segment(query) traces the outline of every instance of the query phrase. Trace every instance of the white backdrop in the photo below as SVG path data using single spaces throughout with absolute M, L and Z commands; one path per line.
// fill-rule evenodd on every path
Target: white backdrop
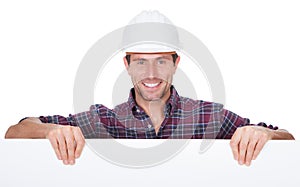
M 208 48 L 216 60 L 220 68 L 224 79 L 226 91 L 226 107 L 244 117 L 249 117 L 254 124 L 261 121 L 277 125 L 292 132 L 296 138 L 300 139 L 300 129 L 298 119 L 298 111 L 300 91 L 298 81 L 300 77 L 298 70 L 300 42 L 300 6 L 297 0 L 285 0 L 277 1 L 255 0 L 251 1 L 229 0 L 194 1 L 190 0 L 178 1 L 147 0 L 121 1 L 111 0 L 104 3 L 97 1 L 56 1 L 42 2 L 37 0 L 21 1 L 12 0 L 0 3 L 0 79 L 1 83 L 0 102 L 0 136 L 3 140 L 6 129 L 23 117 L 53 114 L 67 115 L 73 112 L 73 86 L 77 69 L 83 57 L 93 44 L 106 34 L 118 28 L 125 26 L 132 18 L 143 10 L 158 10 L 171 19 L 174 24 L 185 29 L 198 37 Z M 105 99 L 97 97 L 96 102 L 105 104 Z M 211 99 L 204 94 L 203 99 Z M 121 60 L 119 66 L 124 66 Z

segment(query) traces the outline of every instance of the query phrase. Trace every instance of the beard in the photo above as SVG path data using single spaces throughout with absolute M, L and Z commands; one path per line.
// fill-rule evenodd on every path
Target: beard
M 169 83 L 163 80 L 159 80 L 159 82 L 156 78 L 156 84 L 150 84 L 144 83 L 148 81 L 147 80 L 143 80 L 134 85 L 136 96 L 145 101 L 154 101 L 168 99 L 170 91 L 171 83 Z M 151 87 L 148 86 L 151 85 Z

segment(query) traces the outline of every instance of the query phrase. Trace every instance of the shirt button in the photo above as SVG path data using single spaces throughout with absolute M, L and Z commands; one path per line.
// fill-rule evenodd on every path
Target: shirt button
M 149 123 L 148 128 L 150 129 L 152 127 Z

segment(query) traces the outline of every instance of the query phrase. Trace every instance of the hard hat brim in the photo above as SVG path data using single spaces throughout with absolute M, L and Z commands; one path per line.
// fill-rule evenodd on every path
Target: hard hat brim
M 126 52 L 126 55 L 137 54 L 172 54 L 170 55 L 175 54 L 176 54 L 176 51 L 169 51 L 167 52 Z
M 160 53 L 169 54 L 174 54 L 176 53 L 176 49 L 172 47 L 167 46 L 163 44 L 162 44 L 144 43 L 142 44 L 138 44 L 124 49 L 124 50 L 126 53 L 127 54 L 162 54 Z

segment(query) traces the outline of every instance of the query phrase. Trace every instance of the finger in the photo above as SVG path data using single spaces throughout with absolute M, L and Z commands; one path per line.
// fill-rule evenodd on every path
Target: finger
M 231 139 L 230 144 L 235 161 L 236 160 L 238 160 L 239 156 L 239 144 L 241 137 L 240 129 L 237 129 L 233 135 Z
M 74 129 L 74 136 L 76 144 L 75 154 L 75 158 L 79 158 L 83 149 L 85 144 L 85 140 L 83 135 L 79 127 L 75 128 Z
M 48 138 L 52 146 L 52 148 L 53 148 L 58 159 L 61 160 L 62 158 L 59 150 L 58 143 L 58 142 L 55 136 L 51 134 L 52 135 L 47 136 L 47 140 Z
M 61 156 L 62 159 L 64 164 L 68 164 L 68 160 L 67 159 L 68 157 L 66 147 L 66 141 L 64 135 L 61 131 L 61 129 L 57 129 L 57 138 L 59 146 L 59 149 Z
M 75 162 L 75 155 L 74 157 L 75 147 L 74 137 L 73 133 L 72 128 L 67 128 L 64 130 L 65 142 L 66 140 L 66 145 L 67 151 L 66 149 L 67 155 L 67 159 L 69 164 L 74 164 Z
M 255 160 L 261 151 L 268 140 L 263 138 L 261 138 L 258 142 L 255 148 L 252 159 Z
M 250 166 L 251 162 L 253 157 L 254 151 L 258 142 L 258 138 L 255 137 L 249 142 L 246 153 L 245 164 L 248 166 Z
M 245 159 L 246 153 L 248 147 L 249 139 L 249 135 L 248 133 L 244 133 L 239 144 L 239 156 L 238 161 L 240 165 L 241 163 L 241 165 L 245 163 Z

